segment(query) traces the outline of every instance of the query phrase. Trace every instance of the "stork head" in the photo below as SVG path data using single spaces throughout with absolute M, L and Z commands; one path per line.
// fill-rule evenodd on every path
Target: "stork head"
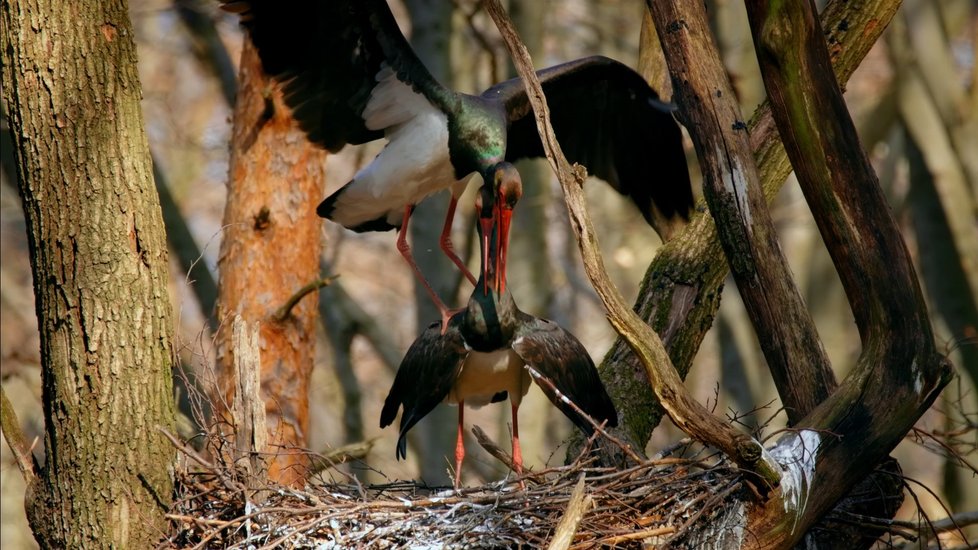
M 522 181 L 519 173 L 510 162 L 500 162 L 489 170 L 476 202 L 482 251 L 482 267 L 483 291 L 488 295 L 491 284 L 494 291 L 500 294 L 505 292 L 509 234 L 513 210 L 522 195 Z

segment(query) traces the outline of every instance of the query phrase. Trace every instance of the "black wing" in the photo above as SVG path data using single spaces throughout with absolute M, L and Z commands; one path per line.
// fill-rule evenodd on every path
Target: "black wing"
M 606 426 L 617 426 L 617 412 L 600 379 L 596 368 L 587 351 L 577 338 L 554 322 L 534 317 L 521 312 L 522 322 L 515 335 L 513 349 L 525 362 L 551 381 L 558 391 L 598 422 L 607 421 Z M 551 401 L 556 406 L 582 430 L 588 434 L 594 432 L 591 425 L 549 388 L 537 382 Z
M 656 93 L 639 74 L 621 63 L 602 56 L 593 56 L 536 71 L 547 99 L 554 131 L 568 160 L 586 166 L 590 173 L 606 181 L 621 193 L 631 198 L 651 225 L 653 204 L 666 219 L 678 216 L 687 220 L 694 201 L 679 127 L 672 115 L 672 106 L 661 101 Z M 484 92 L 482 96 L 504 101 L 510 122 L 506 160 L 545 156 L 522 80 L 516 78 L 497 84 Z
M 396 458 L 406 458 L 406 434 L 413 426 L 445 399 L 456 380 L 467 353 L 463 339 L 457 327 L 461 324 L 462 314 L 456 314 L 450 321 L 445 334 L 441 334 L 440 322 L 432 323 L 410 346 L 398 370 L 380 415 L 380 427 L 384 428 L 394 421 L 399 408 L 403 405 L 396 454 Z
M 327 1 L 295 0 L 223 0 L 223 6 L 227 11 L 238 13 L 258 51 L 265 72 L 282 82 L 285 102 L 292 109 L 294 117 L 311 141 L 335 153 L 346 144 L 358 144 L 384 137 L 383 128 L 367 128 L 362 115 L 382 66 L 386 63 L 396 74 L 398 79 L 418 90 L 438 94 L 444 91 L 418 58 L 399 29 L 386 0 Z

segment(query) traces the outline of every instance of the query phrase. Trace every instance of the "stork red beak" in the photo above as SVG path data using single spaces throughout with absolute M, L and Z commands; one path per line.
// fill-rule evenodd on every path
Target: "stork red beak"
M 481 248 L 482 252 L 482 277 L 484 284 L 484 294 L 489 294 L 489 281 L 488 272 L 489 264 L 491 235 L 496 222 L 496 210 L 494 207 L 493 212 L 493 216 L 489 217 L 479 217 L 479 221 L 481 232 L 482 244 Z M 498 258 L 498 255 L 494 255 L 494 259 Z M 498 266 L 498 262 L 493 265 Z
M 497 202 L 495 209 L 495 217 L 497 221 L 499 233 L 498 232 L 495 254 L 496 252 L 495 264 L 496 268 L 495 275 L 495 285 L 497 292 L 501 295 L 505 293 L 506 277 L 506 265 L 508 257 L 508 238 L 513 210 L 504 206 Z

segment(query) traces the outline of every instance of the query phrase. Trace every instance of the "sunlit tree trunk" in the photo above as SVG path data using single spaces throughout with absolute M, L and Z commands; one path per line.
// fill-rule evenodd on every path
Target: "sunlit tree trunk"
M 27 222 L 41 346 L 46 462 L 29 482 L 26 505 L 35 538 L 45 548 L 152 548 L 166 528 L 164 513 L 172 494 L 171 470 L 175 452 L 160 430 L 173 428 L 174 406 L 171 379 L 172 355 L 172 316 L 168 292 L 167 249 L 143 123 L 133 30 L 125 0 L 78 3 L 17 0 L 0 4 L 3 62 L 3 101 L 13 131 L 21 194 Z
M 262 74 L 258 56 L 248 40 L 243 50 L 232 140 L 228 193 L 219 266 L 221 276 L 217 316 L 222 328 L 218 335 L 219 406 L 229 406 L 234 401 L 235 375 L 232 368 L 235 351 L 231 345 L 233 316 L 240 315 L 244 321 L 259 324 L 260 338 L 262 398 L 265 402 L 268 436 L 268 452 L 275 455 L 268 468 L 269 478 L 287 484 L 301 484 L 307 473 L 308 458 L 304 452 L 309 432 L 309 385 L 314 359 L 317 300 L 311 295 L 301 300 L 282 318 L 281 309 L 302 287 L 318 279 L 321 248 L 321 222 L 314 210 L 323 197 L 325 151 L 310 143 L 295 123 L 271 82 Z

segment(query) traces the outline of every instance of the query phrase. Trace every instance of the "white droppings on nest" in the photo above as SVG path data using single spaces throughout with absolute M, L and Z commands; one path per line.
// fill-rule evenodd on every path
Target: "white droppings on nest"
M 804 512 L 807 502 L 810 487 L 815 475 L 817 452 L 822 439 L 817 431 L 803 429 L 790 432 L 780 438 L 773 448 L 769 452 L 771 457 L 781 466 L 782 472 L 781 486 L 785 512 L 795 512 L 796 521 Z

